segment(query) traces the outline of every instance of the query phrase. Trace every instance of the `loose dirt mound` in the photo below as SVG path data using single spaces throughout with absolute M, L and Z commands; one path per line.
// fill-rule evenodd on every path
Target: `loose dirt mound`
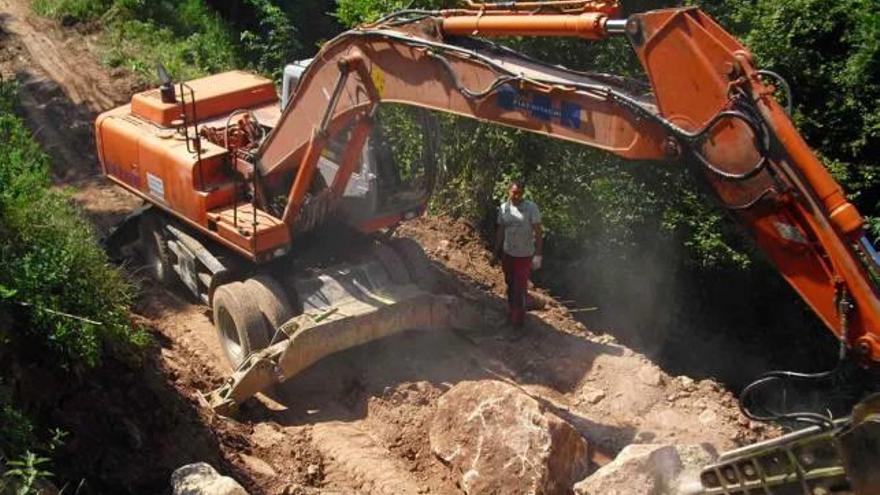
M 535 290 L 538 309 L 529 316 L 525 338 L 510 342 L 502 325 L 461 332 L 406 333 L 331 357 L 257 401 L 245 404 L 238 422 L 224 419 L 198 406 L 198 395 L 217 385 L 228 372 L 205 310 L 182 296 L 153 286 L 132 267 L 132 276 L 143 288 L 134 312 L 153 333 L 158 343 L 147 371 L 129 370 L 108 381 L 116 392 L 103 394 L 101 402 L 130 432 L 108 439 L 115 462 L 73 466 L 120 492 L 160 486 L 176 465 L 203 460 L 241 481 L 252 493 L 395 493 L 412 492 L 459 493 L 452 472 L 432 455 L 427 433 L 439 396 L 461 381 L 501 380 L 521 388 L 555 415 L 569 422 L 608 458 L 632 442 L 709 442 L 721 450 L 758 438 L 760 430 L 739 418 L 732 395 L 713 382 L 668 376 L 642 356 L 614 343 L 612 338 L 591 333 L 548 295 Z M 73 186 L 76 199 L 100 230 L 112 225 L 140 202 L 98 178 L 91 125 L 97 111 L 126 100 L 133 87 L 130 80 L 109 75 L 96 61 L 80 33 L 62 31 L 52 23 L 30 17 L 25 0 L 0 0 L 0 72 L 22 80 L 22 104 L 35 133 L 55 158 L 55 176 L 60 186 Z M 430 217 L 405 225 L 399 232 L 422 243 L 439 268 L 447 273 L 444 287 L 502 316 L 503 280 L 472 228 L 462 222 Z M 103 440 L 100 420 L 80 413 L 77 428 Z M 95 444 L 71 442 L 72 456 L 80 455 Z

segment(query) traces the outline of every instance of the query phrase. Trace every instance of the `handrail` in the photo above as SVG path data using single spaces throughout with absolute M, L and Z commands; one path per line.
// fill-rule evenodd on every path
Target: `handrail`
M 199 182 L 199 190 L 204 190 L 204 181 L 202 167 L 202 160 L 201 143 L 199 135 L 198 123 L 195 94 L 194 90 L 186 83 L 180 81 L 179 86 L 181 98 L 181 104 L 184 133 L 187 149 L 189 153 L 196 153 Z M 185 89 L 189 91 L 192 116 L 192 121 L 194 128 L 194 134 L 191 144 L 188 130 L 189 122 L 186 105 L 186 96 Z

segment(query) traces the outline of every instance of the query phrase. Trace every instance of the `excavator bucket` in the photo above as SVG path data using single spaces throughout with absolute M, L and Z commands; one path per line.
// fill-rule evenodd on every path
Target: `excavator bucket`
M 434 330 L 446 328 L 470 328 L 482 321 L 482 313 L 457 297 L 430 293 L 427 281 L 426 260 L 402 259 L 384 245 L 377 250 L 375 259 L 357 263 L 346 263 L 324 269 L 310 277 L 295 279 L 292 285 L 299 297 L 304 312 L 280 325 L 268 347 L 247 357 L 224 385 L 208 395 L 207 399 L 211 407 L 221 414 L 230 415 L 241 402 L 273 385 L 291 378 L 327 356 L 408 330 Z

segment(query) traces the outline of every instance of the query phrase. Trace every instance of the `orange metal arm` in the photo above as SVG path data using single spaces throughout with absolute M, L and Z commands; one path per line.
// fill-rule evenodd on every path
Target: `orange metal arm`
M 863 248 L 863 219 L 797 132 L 788 116 L 772 96 L 773 88 L 763 82 L 746 49 L 704 13 L 694 8 L 651 12 L 631 17 L 626 29 L 650 79 L 661 115 L 691 132 L 701 130 L 724 112 L 739 112 L 746 117 L 716 120 L 704 134 L 704 139 L 693 142 L 694 156 L 702 157 L 704 177 L 735 217 L 750 230 L 756 241 L 788 281 L 832 331 L 864 361 L 880 362 L 880 301 L 862 260 L 871 261 L 872 254 Z M 755 129 L 745 129 L 745 120 L 752 120 Z
M 309 140 L 315 129 L 337 129 L 381 102 L 402 103 L 506 125 L 602 149 L 628 159 L 668 160 L 679 156 L 692 162 L 731 215 L 747 228 L 784 277 L 840 340 L 866 361 L 880 362 L 880 300 L 862 261 L 873 256 L 864 240 L 861 218 L 772 97 L 773 88 L 763 82 L 744 47 L 697 8 L 659 10 L 633 16 L 625 21 L 607 19 L 606 5 L 562 1 L 558 7 L 569 14 L 542 14 L 518 7 L 472 4 L 479 10 L 420 12 L 409 19 L 404 13 L 345 34 L 326 44 L 302 79 L 299 90 L 260 152 L 260 171 L 268 177 L 300 167 L 291 197 L 295 200 L 306 190 L 321 142 Z M 491 36 L 555 35 L 594 38 L 626 33 L 649 78 L 652 92 L 647 95 L 620 80 L 566 70 L 473 40 L 453 42 L 448 36 L 476 34 Z M 363 73 L 345 80 L 334 105 L 327 111 L 327 100 L 340 78 L 337 62 L 355 54 L 363 59 Z M 344 176 L 332 188 L 344 188 Z M 294 215 L 299 202 L 287 207 Z
M 339 169 L 331 186 L 334 195 L 337 199 L 343 195 L 346 186 L 356 166 L 360 163 L 359 160 L 362 154 L 363 148 L 369 136 L 373 123 L 373 117 L 366 115 L 359 119 L 353 129 L 348 143 L 343 154 Z
M 536 15 L 532 16 L 514 15 L 482 16 L 460 16 L 450 17 L 443 20 L 442 28 L 445 33 L 453 35 L 494 36 L 555 36 L 578 37 L 593 40 L 598 40 L 606 37 L 605 22 L 608 16 L 598 13 L 586 13 L 578 15 Z
M 353 73 L 360 77 L 361 82 L 370 81 L 363 57 L 356 52 L 340 59 L 337 63 L 339 72 L 336 83 L 320 122 L 313 131 L 312 136 L 298 169 L 295 179 L 289 192 L 287 204 L 281 220 L 287 225 L 291 225 L 299 213 L 305 199 L 306 193 L 311 186 L 316 170 L 317 162 L 326 143 L 331 126 L 331 117 L 336 109 L 348 81 Z M 369 127 L 358 126 L 353 143 L 349 143 L 348 150 L 343 160 L 342 168 L 335 179 L 333 186 L 334 191 L 343 190 L 355 164 L 353 148 L 361 149 L 369 132 Z M 369 85 L 368 93 L 370 102 L 374 104 L 378 103 L 378 97 L 373 86 Z
M 482 13 L 495 11 L 535 13 L 550 10 L 569 12 L 583 12 L 587 11 L 600 12 L 608 15 L 617 14 L 620 9 L 619 2 L 615 0 L 569 0 L 510 2 L 494 2 L 484 3 L 465 0 L 465 5 L 472 11 L 477 11 Z

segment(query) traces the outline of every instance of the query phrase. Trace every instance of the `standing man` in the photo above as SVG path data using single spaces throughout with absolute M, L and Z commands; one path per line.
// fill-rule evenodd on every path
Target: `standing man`
M 494 252 L 496 257 L 501 257 L 503 271 L 507 287 L 508 307 L 508 322 L 518 328 L 524 324 L 528 283 L 531 270 L 540 268 L 542 261 L 542 236 L 541 217 L 538 207 L 531 201 L 524 199 L 524 185 L 522 181 L 512 181 L 508 191 L 508 200 L 501 205 L 498 215 L 495 247 Z

